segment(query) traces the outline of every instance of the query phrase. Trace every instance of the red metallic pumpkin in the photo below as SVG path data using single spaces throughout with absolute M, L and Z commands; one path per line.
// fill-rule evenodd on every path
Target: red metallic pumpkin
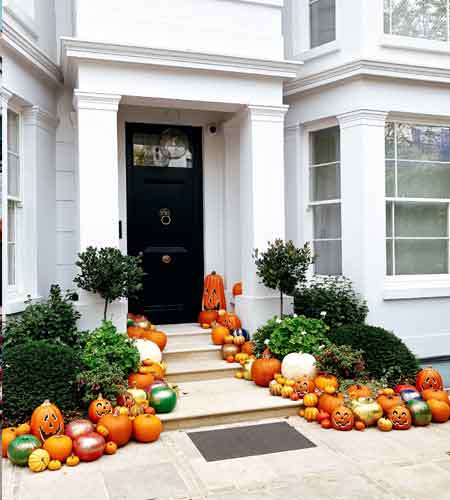
M 80 436 L 86 434 L 95 430 L 95 426 L 90 420 L 84 419 L 76 419 L 67 424 L 65 430 L 65 434 L 74 440 Z
M 73 450 L 75 455 L 79 457 L 81 461 L 89 462 L 93 461 L 99 458 L 103 455 L 105 446 L 105 439 L 101 435 L 96 432 L 90 432 L 80 436 L 74 440 L 73 445 Z

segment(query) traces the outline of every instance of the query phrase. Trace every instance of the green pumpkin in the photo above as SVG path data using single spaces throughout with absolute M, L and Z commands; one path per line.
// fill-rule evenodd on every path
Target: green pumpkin
M 177 400 L 177 395 L 175 391 L 171 388 L 166 386 L 157 386 L 152 389 L 149 396 L 149 404 L 154 408 L 156 413 L 169 413 L 175 408 Z
M 414 426 L 424 426 L 429 425 L 432 419 L 432 414 L 430 408 L 426 402 L 422 400 L 418 400 L 414 399 L 409 401 L 407 405 L 411 413 L 412 418 L 412 422 Z
M 41 447 L 41 442 L 37 437 L 28 434 L 24 434 L 15 438 L 9 445 L 7 450 L 7 454 L 12 463 L 22 466 L 26 466 L 28 463 L 28 459 L 32 452 L 37 449 Z

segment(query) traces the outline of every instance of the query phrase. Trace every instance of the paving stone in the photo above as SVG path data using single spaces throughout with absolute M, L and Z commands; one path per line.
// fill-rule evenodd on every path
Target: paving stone
M 174 465 L 169 463 L 152 465 L 145 467 L 135 467 L 133 463 L 128 463 L 128 467 L 123 469 L 109 472 L 105 471 L 104 476 L 106 487 L 110 500 L 144 500 L 164 498 L 184 498 L 189 496 L 189 492 L 185 483 L 177 471 Z

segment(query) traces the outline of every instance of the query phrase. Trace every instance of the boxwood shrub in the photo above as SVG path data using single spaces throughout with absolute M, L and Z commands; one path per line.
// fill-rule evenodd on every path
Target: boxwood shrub
M 77 374 L 80 368 L 77 351 L 69 346 L 43 340 L 31 341 L 15 346 L 5 348 L 3 354 L 4 367 L 3 372 L 3 415 L 4 425 L 16 425 L 30 419 L 33 409 L 47 399 L 56 404 L 65 415 L 76 410 L 79 406 L 79 401 L 76 382 Z
M 348 345 L 356 349 L 361 349 L 363 353 L 366 370 L 368 375 L 376 379 L 385 379 L 388 384 L 395 384 L 408 381 L 413 380 L 419 369 L 419 363 L 417 359 L 400 338 L 393 333 L 379 327 L 358 324 L 356 325 L 347 325 L 334 329 L 329 333 L 329 337 L 332 342 L 337 345 Z

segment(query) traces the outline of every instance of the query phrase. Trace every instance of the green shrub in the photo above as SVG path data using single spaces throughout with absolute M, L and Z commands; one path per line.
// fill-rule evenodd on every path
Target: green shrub
M 24 343 L 30 340 L 46 340 L 71 346 L 76 345 L 79 340 L 80 336 L 77 330 L 76 322 L 81 316 L 75 309 L 72 302 L 73 294 L 69 291 L 63 296 L 59 285 L 51 285 L 49 298 L 44 302 L 28 305 L 22 314 L 17 318 L 8 320 L 5 327 L 5 340 L 4 344 L 5 348 L 10 347 Z
M 103 362 L 102 364 L 98 363 L 95 368 L 84 370 L 78 375 L 77 380 L 80 391 L 83 395 L 82 401 L 87 405 L 100 393 L 114 404 L 116 403 L 116 397 L 126 389 L 127 385 L 126 377 L 124 377 L 123 370 L 116 366 Z
M 364 352 L 347 345 L 339 346 L 332 344 L 322 350 L 317 359 L 316 365 L 318 370 L 323 372 L 330 373 L 336 376 L 340 379 L 353 379 L 357 380 L 366 376 L 365 371 Z
M 65 415 L 74 411 L 79 407 L 79 401 L 76 382 L 76 376 L 80 369 L 77 351 L 71 347 L 43 340 L 27 342 L 13 347 L 4 348 L 3 391 L 3 418 L 7 425 L 14 425 L 29 420 L 35 407 L 39 405 L 46 399 L 56 404 Z
M 272 334 L 275 329 L 278 325 L 276 317 L 269 320 L 256 331 L 252 336 L 252 340 L 255 347 L 254 351 L 256 356 L 260 357 L 266 348 Z
M 330 332 L 329 337 L 331 341 L 337 345 L 348 345 L 354 348 L 363 350 L 364 354 L 364 359 L 368 375 L 374 378 L 379 379 L 384 378 L 389 384 L 393 384 L 413 380 L 419 369 L 419 364 L 417 359 L 413 354 L 401 340 L 391 332 L 387 331 L 382 328 L 365 325 L 345 325 Z
M 323 319 L 328 326 L 333 329 L 346 324 L 355 324 L 364 323 L 368 312 L 366 302 L 354 291 L 351 281 L 343 277 L 333 277 L 316 277 L 306 285 L 302 285 L 297 291 L 294 297 L 294 310 L 296 314 L 301 314 L 311 318 Z

